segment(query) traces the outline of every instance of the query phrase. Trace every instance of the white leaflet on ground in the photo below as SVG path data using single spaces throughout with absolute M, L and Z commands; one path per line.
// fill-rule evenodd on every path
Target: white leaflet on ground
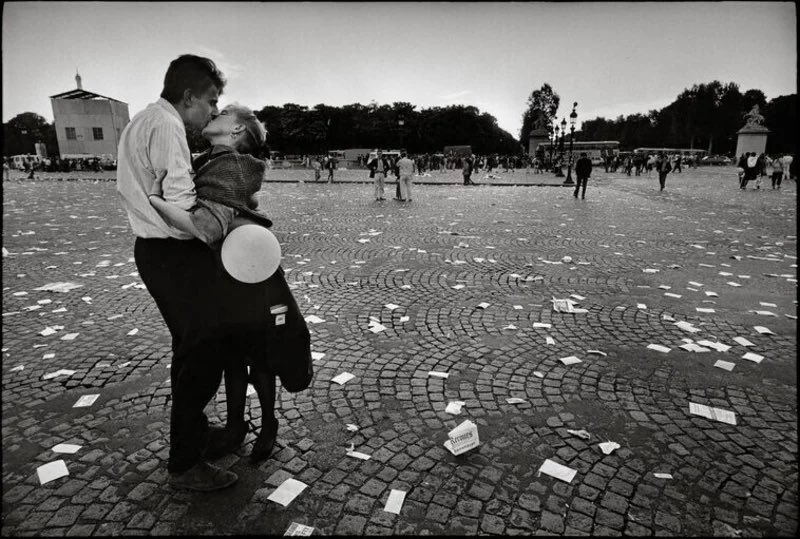
M 37 469 L 37 475 L 39 480 L 42 485 L 61 477 L 68 476 L 69 472 L 65 463 L 64 460 L 58 460 L 39 466 Z
M 86 407 L 90 406 L 99 398 L 100 394 L 92 394 L 88 395 L 84 395 L 79 398 L 73 406 L 74 408 L 79 407 Z
M 651 349 L 652 350 L 661 352 L 666 353 L 670 352 L 671 348 L 662 345 L 656 344 L 651 344 L 648 344 L 647 349 Z
M 582 362 L 579 358 L 573 355 L 574 356 L 569 356 L 564 358 L 560 358 L 559 361 L 560 361 L 565 365 L 570 365 L 580 363 Z
M 713 366 L 719 368 L 723 369 L 727 371 L 732 371 L 735 366 L 735 363 L 722 360 L 717 360 L 714 364 Z
M 348 381 L 356 377 L 352 374 L 348 372 L 345 372 L 340 374 L 333 378 L 332 379 L 331 381 L 341 385 L 345 384 Z
M 583 429 L 579 430 L 575 430 L 567 429 L 568 433 L 579 437 L 587 440 L 591 438 L 591 434 L 585 430 Z
M 391 490 L 383 511 L 399 515 L 403 504 L 406 493 L 407 492 L 395 489 L 391 489 Z
M 619 443 L 608 441 L 603 443 L 598 444 L 601 450 L 605 455 L 609 455 L 615 450 L 621 447 Z
M 284 481 L 267 499 L 283 505 L 285 508 L 288 504 L 308 486 L 301 482 L 291 478 Z
M 538 471 L 539 476 L 542 473 L 558 479 L 568 483 L 572 481 L 578 471 L 548 459 L 546 459 Z
M 742 356 L 742 360 L 743 359 L 757 363 L 760 363 L 764 358 L 763 356 L 750 352 L 748 352 Z
M 454 415 L 458 415 L 462 412 L 462 407 L 467 403 L 463 401 L 452 401 L 448 403 L 445 409 L 446 413 Z
M 311 536 L 315 528 L 295 522 L 292 522 L 289 527 L 284 534 L 284 536 Z
M 688 411 L 693 415 L 698 415 L 713 420 L 733 425 L 736 425 L 736 420 L 735 413 L 724 409 L 710 407 L 708 406 L 690 402 L 689 405 L 690 410 Z
M 61 443 L 54 446 L 51 450 L 56 453 L 73 454 L 80 450 L 82 446 L 73 444 Z

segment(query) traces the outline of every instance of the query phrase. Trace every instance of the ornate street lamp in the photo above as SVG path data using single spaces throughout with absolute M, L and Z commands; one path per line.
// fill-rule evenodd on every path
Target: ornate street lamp
M 403 127 L 405 122 L 404 121 L 404 115 L 400 114 L 398 118 L 399 135 L 400 139 L 400 148 L 398 149 L 402 150 L 403 148 Z
M 554 158 L 555 146 L 558 140 L 559 128 L 558 124 L 554 124 L 554 129 L 552 130 L 552 134 L 550 152 L 550 164 L 553 172 L 556 172 L 556 168 Z
M 562 118 L 560 134 L 559 149 L 559 154 L 558 165 L 556 171 L 556 177 L 563 177 L 564 175 L 563 171 L 564 149 L 564 139 L 566 132 L 566 120 Z
M 574 184 L 574 181 L 572 180 L 571 173 L 573 161 L 573 152 L 574 134 L 577 117 L 576 109 L 577 105 L 577 102 L 574 102 L 572 111 L 570 115 L 570 132 L 571 134 L 569 152 L 568 171 L 566 180 L 565 180 L 564 184 L 569 185 Z

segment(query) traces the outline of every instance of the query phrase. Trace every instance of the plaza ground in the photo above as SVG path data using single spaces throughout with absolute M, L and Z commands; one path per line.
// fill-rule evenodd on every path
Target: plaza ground
M 659 193 L 657 175 L 634 177 L 594 170 L 585 200 L 578 200 L 551 175 L 528 175 L 545 186 L 461 186 L 458 171 L 446 173 L 448 185 L 416 185 L 412 203 L 376 202 L 363 170 L 336 184 L 293 183 L 303 171 L 271 171 L 258 197 L 283 248 L 283 266 L 302 312 L 324 320 L 310 325 L 316 375 L 309 391 L 278 394 L 279 439 L 273 456 L 257 467 L 248 462 L 253 433 L 237 453 L 216 461 L 241 477 L 236 486 L 213 494 L 174 491 L 167 483 L 170 338 L 151 297 L 142 286 L 133 261 L 133 238 L 109 173 L 71 173 L 37 181 L 15 180 L 3 182 L 3 415 L 3 536 L 86 535 L 283 534 L 293 521 L 315 527 L 315 534 L 669 535 L 794 536 L 798 529 L 796 182 L 740 192 L 734 167 L 709 167 L 669 175 L 666 191 Z M 443 447 L 448 431 L 467 418 L 477 424 L 481 445 L 456 458 Z M 289 477 L 309 485 L 287 507 L 267 499 Z M 690 414 L 690 402 L 734 412 L 735 425 Z M 70 474 L 41 486 L 36 469 L 61 458 Z M 570 483 L 538 472 L 547 458 L 577 471 Z M 585 314 L 554 313 L 551 300 L 572 297 Z M 391 489 L 407 492 L 399 516 L 383 510 Z M 207 411 L 212 422 L 225 421 L 225 395 L 222 389 Z M 678 348 L 689 339 L 726 345 L 700 353 Z M 67 293 L 34 290 L 53 281 L 81 284 Z M 253 396 L 246 412 L 253 428 L 261 425 L 258 399 Z M 61 442 L 82 446 L 75 454 L 55 454 L 51 448 Z M 100 395 L 90 407 L 73 408 L 75 401 L 86 394 Z M 444 412 L 451 401 L 464 401 L 460 416 Z M 341 386 L 330 380 L 344 371 L 356 376 Z M 621 446 L 608 456 L 598 446 L 609 440 Z M 371 317 L 387 328 L 378 334 L 368 330 Z M 371 459 L 346 456 L 351 446 Z M 713 366 L 720 360 L 734 364 L 732 371 Z M 75 373 L 42 379 L 61 368 Z M 566 366 L 561 360 L 571 355 L 582 362 Z M 743 359 L 748 352 L 763 357 L 759 362 Z M 431 377 L 429 371 L 447 372 L 448 378 Z M 568 431 L 587 431 L 588 439 Z

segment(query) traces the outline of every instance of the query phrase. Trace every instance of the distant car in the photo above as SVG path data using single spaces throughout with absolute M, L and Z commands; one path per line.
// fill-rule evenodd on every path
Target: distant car
M 700 164 L 705 165 L 712 165 L 716 166 L 723 165 L 729 165 L 733 162 L 730 158 L 723 156 L 707 156 L 700 159 Z

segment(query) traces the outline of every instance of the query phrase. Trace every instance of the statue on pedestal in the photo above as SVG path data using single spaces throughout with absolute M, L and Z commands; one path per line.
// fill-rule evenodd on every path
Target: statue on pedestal
M 759 113 L 759 107 L 756 103 L 753 107 L 750 112 L 743 115 L 746 121 L 745 127 L 749 127 L 764 126 L 764 116 Z

